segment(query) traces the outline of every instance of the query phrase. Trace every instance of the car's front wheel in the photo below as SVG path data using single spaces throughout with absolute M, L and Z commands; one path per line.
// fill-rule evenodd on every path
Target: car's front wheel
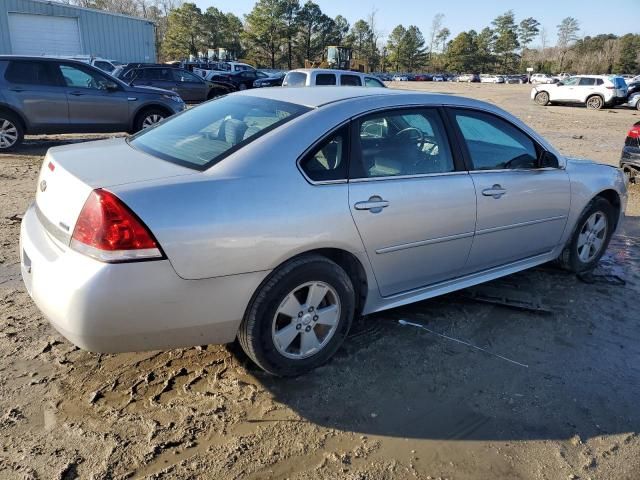
M 534 98 L 535 103 L 541 106 L 546 106 L 550 103 L 549 99 L 549 95 L 547 92 L 541 91 L 536 94 Z
M 611 204 L 603 198 L 597 196 L 589 205 L 582 214 L 569 244 L 562 253 L 560 260 L 563 267 L 575 273 L 583 273 L 591 271 L 595 268 L 609 244 L 614 228 L 616 219 L 615 210 Z
M 168 117 L 167 113 L 157 108 L 152 108 L 144 111 L 139 114 L 136 120 L 134 128 L 136 132 L 153 126 Z
M 307 372 L 323 364 L 333 356 L 347 336 L 355 312 L 355 296 L 353 284 L 344 270 L 330 259 L 316 255 L 308 255 L 292 260 L 274 271 L 258 290 L 247 310 L 238 334 L 240 344 L 247 355 L 260 367 L 268 373 L 279 376 L 296 376 Z
M 23 141 L 24 133 L 21 122 L 12 113 L 0 111 L 0 151 L 7 151 L 17 146 Z

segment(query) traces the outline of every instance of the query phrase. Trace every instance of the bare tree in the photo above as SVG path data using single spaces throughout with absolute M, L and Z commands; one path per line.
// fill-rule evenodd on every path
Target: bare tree
M 437 13 L 433 18 L 432 22 L 430 35 L 429 54 L 429 65 L 431 68 L 432 64 L 433 52 L 436 41 L 436 38 L 441 30 L 442 30 L 442 26 L 445 15 L 441 13 Z

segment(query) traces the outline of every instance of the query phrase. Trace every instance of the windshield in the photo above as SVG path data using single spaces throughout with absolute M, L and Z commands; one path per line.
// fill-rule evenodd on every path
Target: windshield
M 203 170 L 217 163 L 230 154 L 267 132 L 310 110 L 309 108 L 294 104 L 256 97 L 228 96 L 198 106 L 160 124 L 156 127 L 144 130 L 132 137 L 129 142 L 133 147 L 165 160 L 198 170 Z

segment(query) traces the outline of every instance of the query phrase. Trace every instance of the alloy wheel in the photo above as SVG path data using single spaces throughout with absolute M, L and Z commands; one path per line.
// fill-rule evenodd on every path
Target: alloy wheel
M 586 221 L 581 228 L 577 243 L 577 249 L 578 257 L 582 263 L 589 263 L 599 255 L 603 247 L 607 236 L 608 222 L 606 215 L 600 211 L 596 211 Z
M 9 120 L 0 118 L 0 149 L 4 149 L 12 147 L 16 143 L 18 139 L 18 130 L 16 126 L 11 122 Z
M 601 108 L 602 108 L 602 100 L 601 98 L 597 96 L 593 96 L 587 100 L 587 107 L 591 109 L 595 109 L 597 110 Z
M 164 119 L 163 115 L 157 114 L 151 114 L 147 116 L 143 120 L 142 124 L 142 128 L 144 129 L 152 126 L 158 123 Z
M 293 289 L 283 300 L 275 313 L 272 323 L 272 339 L 276 349 L 283 356 L 291 359 L 300 360 L 314 355 L 321 351 L 329 342 L 335 333 L 340 319 L 341 311 L 340 299 L 335 289 L 326 283 L 317 281 L 303 284 Z

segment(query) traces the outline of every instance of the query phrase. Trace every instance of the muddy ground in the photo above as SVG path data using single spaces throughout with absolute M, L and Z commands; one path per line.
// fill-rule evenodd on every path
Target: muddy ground
M 247 479 L 278 478 L 301 479 L 485 479 L 640 479 L 640 308 L 640 189 L 633 186 L 627 220 L 613 241 L 596 278 L 586 282 L 551 267 L 538 268 L 490 284 L 510 298 L 538 305 L 549 312 L 518 310 L 471 300 L 467 290 L 360 320 L 334 361 L 303 378 L 282 380 L 267 377 L 250 364 L 233 346 L 211 346 L 165 352 L 99 355 L 78 350 L 57 334 L 37 310 L 20 281 L 18 249 L 19 220 L 33 197 L 38 169 L 46 147 L 69 141 L 81 141 L 88 137 L 65 136 L 32 139 L 15 155 L 0 155 L 0 479 L 39 479 L 182 478 Z M 621 110 L 595 112 L 569 107 L 539 108 L 530 103 L 527 86 L 424 84 L 428 89 L 461 93 L 497 103 L 535 127 L 565 153 L 616 164 L 626 131 L 640 117 L 636 112 Z M 493 356 L 409 326 L 399 326 L 399 318 L 420 323 L 439 333 L 465 340 L 518 363 Z

